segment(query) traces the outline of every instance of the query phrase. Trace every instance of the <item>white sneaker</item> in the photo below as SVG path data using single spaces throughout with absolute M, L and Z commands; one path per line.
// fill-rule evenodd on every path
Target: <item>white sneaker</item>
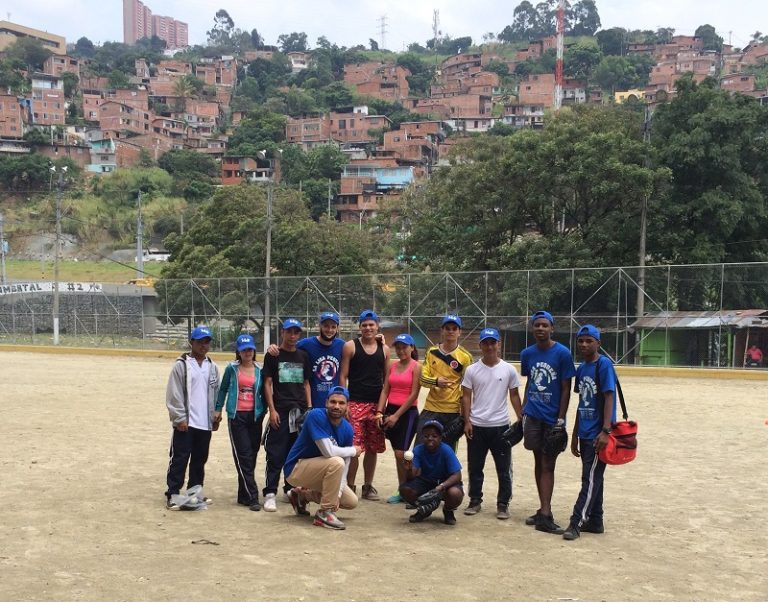
M 284 492 L 282 498 L 282 502 L 287 503 L 291 503 L 289 492 Z
M 263 510 L 266 512 L 277 512 L 276 497 L 275 493 L 270 493 L 265 496 L 263 506 Z

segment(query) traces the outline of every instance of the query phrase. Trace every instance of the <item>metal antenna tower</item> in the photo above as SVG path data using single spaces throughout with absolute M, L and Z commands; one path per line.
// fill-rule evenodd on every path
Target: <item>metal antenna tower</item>
M 554 105 L 555 111 L 559 111 L 562 105 L 564 78 L 564 44 L 565 22 L 565 0 L 559 0 L 557 12 L 557 56 L 555 74 L 555 92 Z
M 380 48 L 383 51 L 386 47 L 387 19 L 387 15 L 385 14 L 378 19 L 379 26 Z

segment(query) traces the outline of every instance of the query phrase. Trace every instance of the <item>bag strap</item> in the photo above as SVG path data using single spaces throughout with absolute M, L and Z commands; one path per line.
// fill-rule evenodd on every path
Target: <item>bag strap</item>
M 614 377 L 616 385 L 616 393 L 617 393 L 622 412 L 623 419 L 628 421 L 628 414 L 623 393 L 619 379 L 613 364 L 611 362 L 611 368 L 614 372 Z M 603 397 L 603 402 L 601 405 L 601 415 L 604 410 L 604 398 L 601 390 L 599 373 L 600 371 L 600 362 L 604 356 L 602 354 L 598 354 L 598 358 L 595 369 L 595 383 L 598 396 Z

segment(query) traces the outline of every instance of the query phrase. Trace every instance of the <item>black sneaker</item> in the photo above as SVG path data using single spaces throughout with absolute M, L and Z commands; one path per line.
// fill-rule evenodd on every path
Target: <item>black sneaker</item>
M 249 505 L 249 509 L 252 511 L 260 511 L 262 508 L 258 497 L 254 497 L 251 501 Z
M 580 531 L 577 526 L 570 524 L 563 534 L 563 539 L 571 541 L 580 538 Z
M 180 510 L 180 507 L 174 502 L 172 500 L 169 496 L 166 501 L 166 509 L 176 511 Z
M 539 531 L 560 535 L 564 534 L 564 529 L 555 523 L 552 515 L 539 514 L 534 528 Z
M 539 514 L 538 510 L 535 514 L 531 515 L 525 519 L 525 524 L 528 526 L 535 526 Z
M 405 507 L 407 510 L 411 510 L 416 508 L 417 507 L 416 504 L 415 504 L 408 502 L 407 502 Z
M 453 510 L 449 510 L 443 509 L 444 521 L 445 525 L 455 525 L 456 521 L 455 514 Z
M 600 534 L 604 533 L 605 529 L 603 524 L 595 525 L 597 524 L 587 522 L 581 526 L 581 531 L 589 533 Z

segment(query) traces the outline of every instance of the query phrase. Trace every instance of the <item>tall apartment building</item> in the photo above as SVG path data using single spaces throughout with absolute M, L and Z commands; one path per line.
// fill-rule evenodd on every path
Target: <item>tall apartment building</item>
M 142 38 L 156 36 L 161 39 L 165 40 L 169 49 L 186 47 L 188 43 L 188 24 L 167 16 L 154 15 L 149 7 L 139 0 L 123 0 L 123 15 L 124 43 L 131 44 Z

